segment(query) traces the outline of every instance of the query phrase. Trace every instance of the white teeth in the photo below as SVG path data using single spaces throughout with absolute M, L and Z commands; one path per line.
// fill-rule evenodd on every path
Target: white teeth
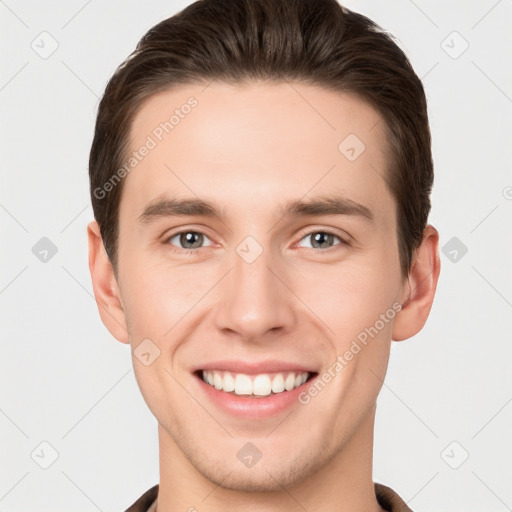
M 217 372 L 213 372 L 213 376 L 214 386 L 216 389 L 221 390 L 223 387 L 223 379 L 219 373 Z
M 287 377 L 285 381 L 285 387 L 286 391 L 291 391 L 295 386 L 295 375 L 294 373 L 290 373 Z
M 231 374 L 229 373 L 225 373 L 224 375 L 223 386 L 223 390 L 227 392 L 231 392 L 235 390 L 235 380 Z
M 259 375 L 254 379 L 253 388 L 253 394 L 259 396 L 263 396 L 270 395 L 272 390 L 271 387 L 271 383 L 270 379 L 268 375 Z
M 238 395 L 248 395 L 252 394 L 252 383 L 250 378 L 246 375 L 241 374 L 237 374 L 235 381 L 235 387 L 234 392 Z
M 201 375 L 204 381 L 218 390 L 222 390 L 226 392 L 233 392 L 237 395 L 252 395 L 261 397 L 292 390 L 301 385 L 310 377 L 310 372 L 289 372 L 270 374 L 261 374 L 252 377 L 244 374 L 233 374 L 229 372 L 204 370 Z
M 283 375 L 279 373 L 273 378 L 272 383 L 272 392 L 276 393 L 283 392 L 285 388 L 284 385 L 284 380 Z

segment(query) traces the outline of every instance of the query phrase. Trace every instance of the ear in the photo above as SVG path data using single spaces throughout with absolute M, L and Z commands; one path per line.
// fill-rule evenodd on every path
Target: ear
M 439 234 L 433 226 L 427 225 L 424 232 L 421 245 L 416 249 L 408 278 L 404 283 L 402 298 L 402 310 L 395 316 L 392 333 L 392 339 L 396 341 L 402 341 L 415 335 L 423 328 L 429 315 L 434 298 L 440 271 L 439 242 Z
M 89 251 L 89 267 L 91 275 L 94 293 L 100 316 L 102 321 L 114 338 L 123 343 L 129 343 L 129 340 L 124 311 L 120 298 L 119 290 L 112 266 L 105 251 L 99 226 L 95 220 L 88 224 L 87 230 Z

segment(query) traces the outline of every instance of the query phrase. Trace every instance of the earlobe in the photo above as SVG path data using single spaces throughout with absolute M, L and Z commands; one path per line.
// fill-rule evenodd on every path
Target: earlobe
M 404 288 L 403 304 L 400 312 L 396 315 L 393 326 L 392 339 L 396 341 L 400 341 L 410 338 L 419 332 L 425 324 L 429 315 L 434 298 L 440 271 L 439 242 L 439 233 L 432 225 L 426 225 L 421 245 L 415 252 L 407 282 Z
M 99 226 L 95 220 L 88 224 L 87 230 L 89 251 L 89 265 L 95 298 L 102 321 L 112 335 L 119 341 L 123 343 L 129 343 L 129 339 L 127 330 L 124 310 L 120 298 L 119 290 L 112 266 L 104 248 Z

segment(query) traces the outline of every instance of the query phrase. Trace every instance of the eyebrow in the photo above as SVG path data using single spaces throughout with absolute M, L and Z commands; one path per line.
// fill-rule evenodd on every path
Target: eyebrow
M 291 200 L 279 209 L 280 217 L 291 217 L 295 216 L 302 217 L 326 215 L 343 215 L 360 217 L 372 223 L 375 217 L 369 208 L 352 200 L 338 196 L 323 196 L 308 200 Z M 162 217 L 179 216 L 201 216 L 220 219 L 223 215 L 212 202 L 196 198 L 185 198 L 181 199 L 159 196 L 145 207 L 144 212 L 136 219 L 142 224 L 149 224 Z

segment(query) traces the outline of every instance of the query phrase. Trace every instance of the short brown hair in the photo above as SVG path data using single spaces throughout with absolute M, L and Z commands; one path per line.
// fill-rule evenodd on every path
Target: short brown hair
M 155 25 L 142 37 L 135 50 L 117 69 L 109 81 L 99 105 L 89 164 L 90 188 L 94 215 L 99 225 L 106 252 L 115 272 L 117 268 L 119 225 L 119 206 L 124 180 L 104 194 L 97 194 L 122 165 L 128 150 L 130 127 L 144 100 L 157 93 L 182 84 L 213 80 L 236 83 L 251 79 L 300 81 L 338 91 L 355 93 L 376 109 L 383 119 L 391 154 L 385 179 L 397 205 L 397 233 L 402 276 L 406 277 L 410 270 L 413 252 L 421 243 L 430 208 L 430 194 L 433 183 L 433 165 L 431 151 L 431 140 L 424 89 L 405 54 L 388 34 L 367 17 L 342 7 L 334 0 L 199 0 L 175 15 Z

